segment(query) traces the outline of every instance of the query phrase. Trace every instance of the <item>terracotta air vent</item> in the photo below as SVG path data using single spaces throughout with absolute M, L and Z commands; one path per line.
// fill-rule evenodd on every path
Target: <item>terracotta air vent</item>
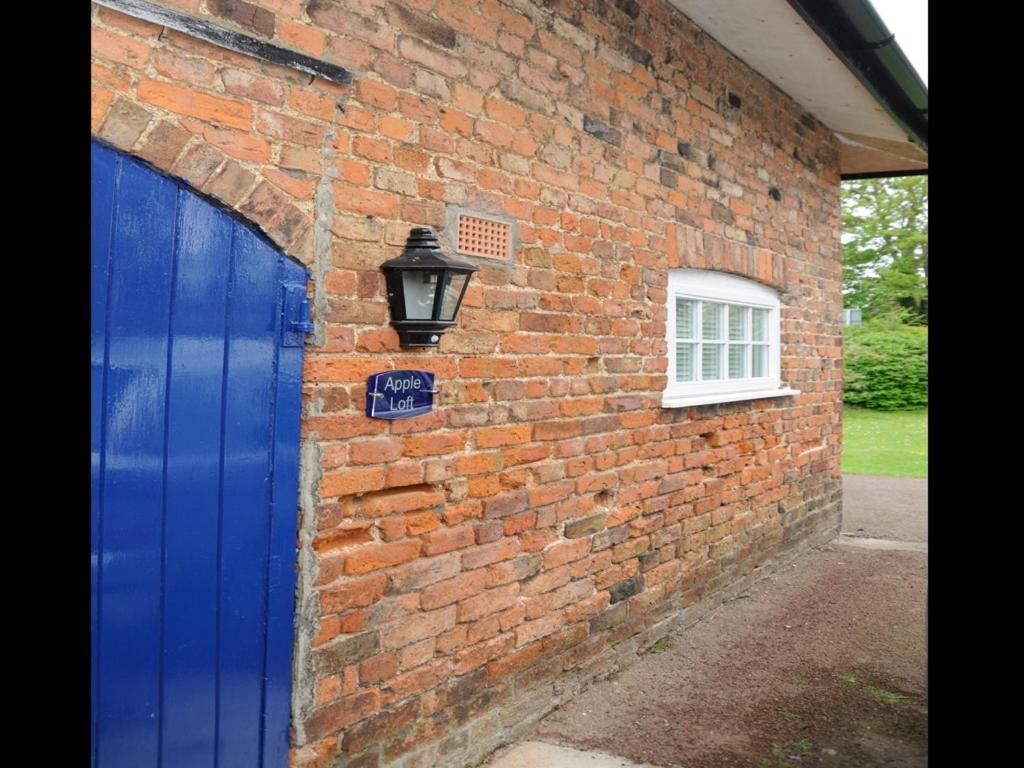
M 501 259 L 510 258 L 511 228 L 509 223 L 461 213 L 458 217 L 457 238 L 457 251 L 462 254 Z

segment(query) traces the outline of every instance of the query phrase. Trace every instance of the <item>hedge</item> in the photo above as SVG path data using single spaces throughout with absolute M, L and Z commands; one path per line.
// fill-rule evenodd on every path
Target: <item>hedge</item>
M 905 326 L 893 328 L 880 328 L 867 325 L 844 327 L 844 364 L 845 392 L 844 399 L 846 404 L 879 410 L 906 410 L 926 407 L 928 403 L 928 366 L 927 362 L 928 342 L 927 327 Z

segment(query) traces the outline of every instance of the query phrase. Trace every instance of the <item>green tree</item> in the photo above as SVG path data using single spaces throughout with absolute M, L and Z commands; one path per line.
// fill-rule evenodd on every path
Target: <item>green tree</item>
M 895 177 L 844 182 L 842 186 L 842 212 L 844 257 L 843 278 L 844 307 L 861 307 L 865 320 L 888 315 L 899 315 L 909 324 L 928 325 L 928 292 L 927 176 Z

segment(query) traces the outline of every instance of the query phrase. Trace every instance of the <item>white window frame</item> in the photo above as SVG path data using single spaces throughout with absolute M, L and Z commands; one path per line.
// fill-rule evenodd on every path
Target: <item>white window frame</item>
M 787 387 L 781 382 L 781 334 L 780 303 L 777 292 L 771 288 L 744 277 L 716 271 L 696 269 L 675 269 L 668 272 L 666 339 L 668 351 L 668 382 L 662 397 L 662 407 L 684 407 L 799 394 L 798 390 Z M 698 305 L 697 318 L 695 368 L 696 381 L 676 382 L 676 303 L 679 298 L 701 301 L 749 306 L 768 310 L 768 376 L 736 379 L 700 380 L 701 351 L 704 341 L 701 337 L 702 311 Z M 728 316 L 723 312 L 725 323 L 724 358 L 721 363 L 723 373 L 728 371 Z M 752 344 L 752 320 L 749 312 L 745 343 Z M 746 369 L 751 370 L 751 355 L 746 356 Z

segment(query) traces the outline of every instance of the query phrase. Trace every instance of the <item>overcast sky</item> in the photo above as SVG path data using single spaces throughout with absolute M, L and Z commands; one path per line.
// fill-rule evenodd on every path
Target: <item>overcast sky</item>
M 891 32 L 895 33 L 896 41 L 926 85 L 928 81 L 928 46 L 927 31 L 928 17 L 927 0 L 869 0 Z

